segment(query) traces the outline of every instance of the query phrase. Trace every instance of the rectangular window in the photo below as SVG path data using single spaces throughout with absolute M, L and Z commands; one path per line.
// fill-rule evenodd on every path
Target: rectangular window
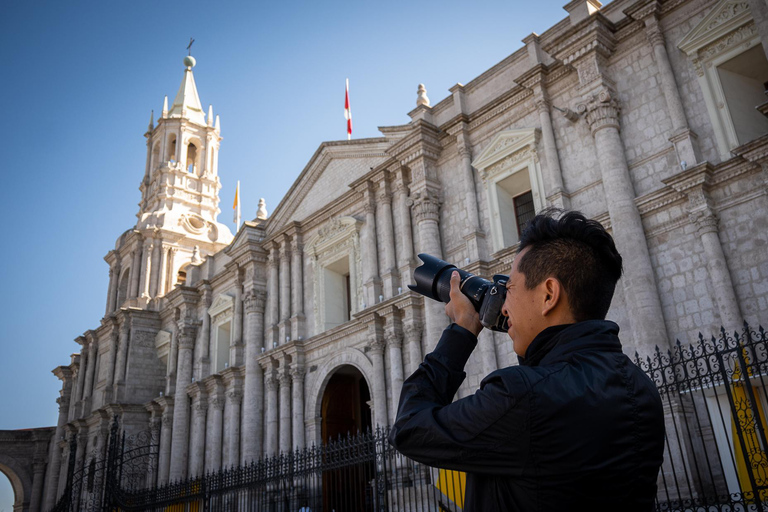
M 350 296 L 351 290 L 349 256 L 344 257 L 328 265 L 323 268 L 324 278 L 324 287 L 323 294 L 325 315 L 324 322 L 326 330 L 342 324 L 350 320 L 351 299 Z
M 518 196 L 513 199 L 515 216 L 517 225 L 518 238 L 520 237 L 526 225 L 535 215 L 535 210 L 532 192 L 528 191 Z
M 765 83 L 768 79 L 768 62 L 761 46 L 758 45 L 717 66 L 717 70 L 731 119 L 733 123 L 739 145 L 744 144 L 763 135 L 768 132 L 768 119 L 754 108 L 766 101 L 765 90 Z
M 228 367 L 230 356 L 231 330 L 231 321 L 226 321 L 228 322 L 216 326 L 216 351 L 215 372 L 219 372 Z

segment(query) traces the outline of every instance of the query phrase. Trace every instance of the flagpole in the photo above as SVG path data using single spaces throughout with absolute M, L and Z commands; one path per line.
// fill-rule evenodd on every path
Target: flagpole
M 351 114 L 351 107 L 349 99 L 349 80 L 347 77 L 346 81 L 345 96 L 345 117 L 347 121 L 347 135 L 348 141 L 351 140 L 352 127 Z
M 240 181 L 238 180 L 236 189 L 235 198 L 233 206 L 234 212 L 234 219 L 236 226 L 236 232 L 239 231 L 239 228 L 241 220 L 240 194 L 239 188 L 240 186 Z

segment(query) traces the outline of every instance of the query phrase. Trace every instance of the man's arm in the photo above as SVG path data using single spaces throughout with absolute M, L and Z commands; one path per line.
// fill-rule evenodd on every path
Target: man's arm
M 416 372 L 404 382 L 397 417 L 390 436 L 390 442 L 403 454 L 422 463 L 443 468 L 482 473 L 520 475 L 526 463 L 529 442 L 527 410 L 527 386 L 519 372 L 496 372 L 485 379 L 480 389 L 475 394 L 452 403 L 455 394 L 465 377 L 463 368 L 477 342 L 476 335 L 453 323 L 443 334 L 435 350 L 427 356 Z

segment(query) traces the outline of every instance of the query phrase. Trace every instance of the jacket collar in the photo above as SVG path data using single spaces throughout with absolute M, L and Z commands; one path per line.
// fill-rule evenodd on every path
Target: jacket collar
M 621 352 L 621 344 L 618 337 L 619 328 L 617 324 L 611 321 L 603 320 L 590 320 L 582 322 L 548 327 L 539 333 L 527 348 L 525 358 L 519 357 L 520 364 L 527 366 L 538 366 L 542 364 L 549 364 L 567 359 L 568 355 L 576 351 L 595 350 Z

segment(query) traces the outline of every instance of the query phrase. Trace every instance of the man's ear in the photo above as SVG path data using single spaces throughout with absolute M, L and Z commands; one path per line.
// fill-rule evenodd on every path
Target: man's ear
M 542 305 L 542 316 L 546 316 L 552 312 L 564 298 L 562 285 L 558 280 L 553 277 L 549 277 L 542 282 L 542 292 L 543 296 Z

